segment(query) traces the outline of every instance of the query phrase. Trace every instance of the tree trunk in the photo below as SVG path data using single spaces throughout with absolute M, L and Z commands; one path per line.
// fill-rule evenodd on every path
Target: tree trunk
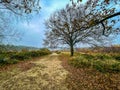
M 73 45 L 70 46 L 70 51 L 72 57 L 74 54 L 74 49 Z

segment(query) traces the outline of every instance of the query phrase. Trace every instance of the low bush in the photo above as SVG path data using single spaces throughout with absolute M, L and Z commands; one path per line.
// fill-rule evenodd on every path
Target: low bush
M 75 56 L 71 58 L 71 57 L 68 56 L 70 55 L 60 55 L 60 59 L 62 60 L 62 65 L 68 72 L 69 70 L 69 73 L 66 79 L 67 86 L 69 90 L 119 90 L 120 82 L 120 72 L 118 73 L 113 73 L 113 71 L 115 72 L 119 72 L 115 70 L 120 70 L 118 60 L 117 59 L 117 63 L 116 60 L 106 60 L 108 61 L 104 60 L 93 60 L 95 65 L 96 66 L 92 67 L 94 65 L 90 65 L 84 66 L 85 68 L 78 67 L 78 68 L 72 66 L 73 64 L 73 62 L 79 66 L 80 62 L 80 60 L 85 60 L 85 58 L 80 56 L 76 57 Z M 108 67 L 109 72 L 107 71 L 106 71 L 107 73 L 102 73 L 100 72 L 104 72 L 104 68 L 103 67 L 107 68 Z M 106 65 L 107 62 L 109 66 L 110 65 L 111 65 L 111 67 L 107 66 Z M 109 70 L 112 70 L 112 73 L 108 73 L 111 71 Z M 71 61 L 72 65 L 69 64 Z M 110 64 L 114 63 L 113 65 Z M 78 61 L 79 63 L 79 64 L 77 63 Z M 102 63 L 100 62 L 103 61 Z M 97 68 L 96 70 L 94 69 Z M 74 61 L 75 59 L 76 61 Z M 77 57 L 77 60 L 76 59 Z M 92 60 L 91 61 L 92 63 Z M 87 67 L 88 66 L 90 67 Z
M 88 54 L 82 54 L 80 55 L 87 59 L 91 59 L 95 58 L 94 55 Z
M 29 59 L 30 58 L 27 53 L 21 52 L 19 53 L 17 53 L 10 56 L 10 59 L 14 59 L 21 60 Z
M 15 64 L 19 62 L 18 60 L 14 59 L 6 58 L 2 58 L 4 59 L 0 59 L 0 65 L 13 64 Z
M 58 51 L 55 51 L 55 53 L 60 54 L 62 52 Z
M 0 65 L 6 64 L 5 63 L 5 62 L 4 58 L 0 58 Z
M 83 54 L 85 55 L 81 55 L 77 57 L 71 58 L 71 60 L 69 60 L 69 64 L 73 65 L 74 67 L 81 68 L 93 68 L 101 72 L 120 72 L 120 62 L 112 58 L 111 56 L 102 54 L 95 55 L 91 56 L 93 55 L 89 55 Z
M 73 65 L 73 66 L 78 68 L 83 67 L 89 67 L 91 65 L 89 61 L 90 60 L 85 59 L 84 57 L 80 56 L 81 57 L 72 58 L 69 62 L 69 64 Z
M 107 54 L 103 54 L 99 53 L 101 54 L 96 54 L 95 57 L 97 59 L 104 60 L 108 59 L 112 59 L 113 58 L 109 55 Z
M 36 51 L 28 51 L 14 52 L 2 52 L 0 55 L 0 65 L 10 64 L 14 64 L 20 61 L 27 60 L 34 57 L 38 57 L 50 54 L 51 53 L 48 49 L 44 48 Z
M 120 62 L 119 62 L 115 60 L 107 60 L 103 61 L 97 60 L 97 62 L 95 61 L 93 65 L 94 68 L 102 72 L 120 72 Z
M 120 60 L 120 54 L 118 53 L 110 55 L 115 59 L 118 60 Z
M 86 59 L 90 59 L 88 60 L 94 59 L 95 60 L 100 59 L 100 60 L 113 59 L 113 57 L 107 54 L 99 53 L 97 54 L 79 54 L 79 55 L 84 57 Z

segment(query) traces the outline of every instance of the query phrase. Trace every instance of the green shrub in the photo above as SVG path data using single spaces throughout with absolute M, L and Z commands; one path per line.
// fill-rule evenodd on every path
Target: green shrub
M 80 57 L 73 58 L 68 62 L 75 67 L 79 68 L 80 67 L 89 67 L 91 65 L 89 61 L 90 60 L 85 59 L 85 58 L 80 56 Z
M 38 57 L 39 55 L 39 53 L 35 51 L 32 51 L 27 54 L 31 57 Z
M 4 59 L 0 59 L 0 65 L 13 64 L 19 63 L 18 62 L 18 60 L 14 59 L 12 60 L 9 58 L 2 58 Z
M 27 53 L 19 52 L 21 53 L 17 53 L 10 56 L 10 59 L 14 59 L 21 60 L 29 59 L 29 55 L 28 57 Z
M 112 57 L 110 55 L 106 54 L 96 54 L 95 57 L 97 59 L 104 60 L 108 59 L 112 59 Z
M 4 60 L 5 64 L 15 64 L 19 61 L 15 59 L 12 60 L 9 58 L 5 58 Z
M 8 64 L 15 64 L 19 62 L 19 60 L 14 59 L 9 61 L 11 62 Z
M 120 72 L 120 62 L 116 60 L 112 59 L 111 58 L 111 57 L 107 55 L 103 55 L 99 54 L 97 56 L 96 54 L 93 58 L 90 54 L 90 56 L 88 55 L 82 55 L 78 57 L 72 58 L 73 59 L 69 60 L 69 64 L 75 66 L 73 67 L 82 68 L 90 68 L 90 67 L 95 69 L 101 72 Z M 89 59 L 86 58 L 90 57 L 89 58 Z M 96 58 L 98 59 L 95 59 Z
M 81 54 L 81 56 L 82 56 L 86 59 L 90 59 L 90 60 L 95 58 L 94 55 L 88 54 Z
M 0 57 L 0 65 L 13 64 L 14 64 L 18 62 L 23 60 L 27 60 L 33 57 L 37 57 L 50 54 L 51 53 L 48 49 L 44 48 L 39 50 L 34 51 L 30 51 L 24 50 L 20 52 L 1 52 Z
M 51 51 L 49 49 L 45 48 L 40 48 L 42 49 L 38 50 L 44 54 L 42 55 L 51 54 Z
M 120 56 L 116 56 L 115 58 L 116 60 L 120 60 Z
M 116 72 L 120 72 L 120 63 L 116 63 L 112 65 L 110 69 L 111 70 Z
M 2 65 L 6 64 L 5 60 L 3 59 L 5 58 L 0 58 L 0 65 Z
M 103 60 L 105 61 L 98 60 L 98 62 L 95 62 L 94 60 L 94 68 L 99 71 L 104 72 L 120 72 L 120 62 L 119 62 L 115 60 Z
M 105 64 L 103 63 L 99 60 L 98 60 L 94 62 L 93 63 L 93 68 L 94 68 L 99 71 L 101 72 L 105 72 Z
M 117 60 L 120 60 L 120 55 L 114 55 L 113 58 Z
M 17 53 L 11 55 L 10 58 L 12 59 L 23 60 L 28 59 L 32 57 L 37 57 L 45 55 L 50 54 L 50 51 L 47 49 L 41 49 L 37 51 L 32 51 L 24 52 L 24 51 Z

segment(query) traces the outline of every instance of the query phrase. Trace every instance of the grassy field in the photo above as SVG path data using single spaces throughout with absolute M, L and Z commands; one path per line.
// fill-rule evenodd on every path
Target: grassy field
M 41 52 L 36 51 L 26 52 L 18 52 L 14 54 L 8 53 L 6 55 L 2 54 L 1 55 L 5 56 L 4 58 L 9 57 L 8 61 L 5 61 L 1 63 L 0 72 L 0 83 L 1 83 L 0 87 L 6 90 L 8 89 L 6 88 L 10 88 L 10 90 L 20 88 L 17 90 L 24 90 L 25 88 L 29 89 L 44 90 L 58 90 L 56 89 L 63 90 L 120 90 L 120 54 L 116 52 L 109 52 L 111 53 L 103 52 L 95 52 L 88 50 L 90 51 L 82 52 L 75 52 L 74 56 L 72 57 L 70 56 L 70 52 L 65 52 L 55 51 L 57 52 L 50 55 L 49 55 L 51 52 L 47 50 L 42 50 Z M 17 63 L 8 63 L 9 60 L 14 60 L 14 59 L 18 61 Z M 40 56 L 40 58 L 36 57 Z M 44 56 L 44 55 L 46 55 L 48 56 Z
M 9 66 L 9 69 L 3 70 L 0 71 L 0 90 L 32 90 L 68 90 L 65 81 L 68 73 L 69 72 L 65 70 L 61 64 L 61 61 L 59 59 L 57 54 L 53 53 L 54 54 L 49 55 L 39 58 L 34 59 L 30 61 L 26 61 L 19 63 Z
M 113 72 L 117 73 L 120 72 L 120 61 L 118 57 L 120 57 L 120 55 L 119 54 L 115 55 L 117 54 L 111 54 L 113 55 L 109 54 L 96 53 L 92 54 L 94 53 L 90 54 L 79 54 L 76 56 L 70 59 L 69 64 L 70 64 L 77 68 L 87 68 L 85 67 L 89 68 L 92 68 L 97 70 L 101 72 Z
M 47 55 L 52 53 L 47 49 L 43 48 L 45 49 L 36 50 L 28 51 L 24 50 L 26 51 L 6 51 L 0 52 L 0 66 L 10 65 L 11 64 L 15 64 L 22 61 L 31 60 L 33 58 L 42 56 Z
M 68 83 L 68 86 L 69 90 L 102 90 L 120 90 L 120 54 L 118 53 L 104 53 L 98 52 L 93 53 L 92 51 L 90 52 L 82 52 L 74 53 L 76 54 L 72 57 L 70 57 L 69 53 L 62 53 L 59 58 L 62 60 L 62 64 L 64 68 L 70 72 L 66 80 L 66 83 Z

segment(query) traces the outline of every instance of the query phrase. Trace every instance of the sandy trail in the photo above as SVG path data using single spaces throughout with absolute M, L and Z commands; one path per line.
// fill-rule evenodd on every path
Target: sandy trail
M 53 54 L 45 57 L 41 59 L 36 61 L 32 61 L 33 64 L 35 64 L 35 66 L 28 70 L 16 75 L 13 77 L 5 81 L 1 84 L 0 85 L 0 90 L 68 90 L 66 85 L 65 80 L 68 74 L 68 72 L 62 67 L 61 62 L 58 58 L 58 55 L 54 53 Z

